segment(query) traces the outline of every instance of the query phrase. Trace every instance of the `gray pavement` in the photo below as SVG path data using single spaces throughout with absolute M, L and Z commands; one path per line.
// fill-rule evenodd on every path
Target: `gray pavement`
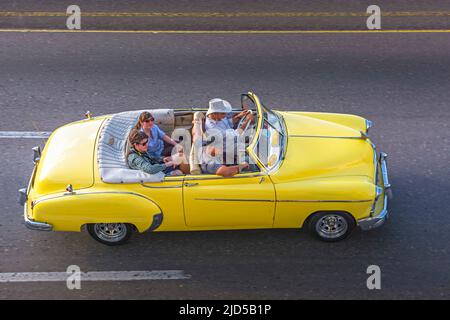
M 331 299 L 450 299 L 450 243 L 449 142 L 450 34 L 298 34 L 294 35 L 120 34 L 0 33 L 0 131 L 50 131 L 66 123 L 80 119 L 87 109 L 98 115 L 134 109 L 206 105 L 210 98 L 222 97 L 237 105 L 240 93 L 250 90 L 256 92 L 267 106 L 282 110 L 324 111 L 357 114 L 374 120 L 373 138 L 379 149 L 388 153 L 394 196 L 391 219 L 382 228 L 369 232 L 356 231 L 348 240 L 333 245 L 312 240 L 303 230 L 276 230 L 160 233 L 136 235 L 124 247 L 112 248 L 96 243 L 85 233 L 41 233 L 27 230 L 22 222 L 21 208 L 16 201 L 18 188 L 26 184 L 32 169 L 31 147 L 44 141 L 23 139 L 0 139 L 0 272 L 38 272 L 65 271 L 68 265 L 78 264 L 83 271 L 124 270 L 183 270 L 193 277 L 189 280 L 83 283 L 81 290 L 68 290 L 64 283 L 0 284 L 0 299 L 40 299 L 44 298 L 93 299 L 212 299 L 216 298 Z M 382 290 L 366 289 L 366 267 L 374 264 L 380 266 L 382 273 Z
M 374 1 L 364 0 L 338 1 L 250 0 L 239 1 L 213 0 L 197 0 L 193 1 L 181 0 L 133 1 L 54 0 L 40 1 L 13 0 L 0 2 L 0 28 L 39 29 L 66 29 L 66 7 L 75 4 L 80 7 L 82 15 L 82 29 L 87 30 L 234 30 L 357 30 L 366 29 L 367 9 L 369 5 L 376 4 L 382 9 L 382 29 L 450 29 L 450 2 L 445 0 L 423 1 L 398 0 L 394 1 L 384 0 Z

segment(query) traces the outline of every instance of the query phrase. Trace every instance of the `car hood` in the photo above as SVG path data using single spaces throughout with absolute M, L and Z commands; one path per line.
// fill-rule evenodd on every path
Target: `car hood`
M 375 174 L 374 159 L 375 152 L 369 139 L 363 138 L 360 132 L 351 128 L 335 123 L 296 114 L 281 113 L 285 122 L 288 135 L 285 155 L 278 170 L 272 175 L 274 182 L 348 176 L 365 176 L 373 180 Z
M 288 136 L 325 137 L 342 138 L 361 138 L 361 132 L 347 126 L 329 121 L 315 118 L 304 115 L 284 112 L 280 112 L 285 122 L 287 129 Z

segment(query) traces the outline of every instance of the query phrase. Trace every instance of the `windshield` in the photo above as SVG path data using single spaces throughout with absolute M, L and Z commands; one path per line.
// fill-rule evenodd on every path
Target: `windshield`
M 283 157 L 284 151 L 284 144 L 285 136 L 282 123 L 280 117 L 272 111 L 264 106 L 262 106 L 262 125 L 257 142 L 254 149 L 254 152 L 261 162 L 269 171 L 278 166 Z

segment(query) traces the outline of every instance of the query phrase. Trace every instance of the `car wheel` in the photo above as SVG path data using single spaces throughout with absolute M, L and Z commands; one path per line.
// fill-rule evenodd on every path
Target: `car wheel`
M 121 223 L 99 223 L 95 224 L 89 224 L 87 227 L 88 232 L 94 239 L 104 244 L 112 246 L 120 245 L 126 242 L 130 237 L 133 231 L 133 227 L 131 224 Z
M 352 216 L 344 212 L 323 212 L 313 215 L 309 221 L 309 231 L 317 238 L 323 241 L 330 242 L 334 242 L 339 241 L 348 237 L 355 227 L 356 225 L 355 221 Z

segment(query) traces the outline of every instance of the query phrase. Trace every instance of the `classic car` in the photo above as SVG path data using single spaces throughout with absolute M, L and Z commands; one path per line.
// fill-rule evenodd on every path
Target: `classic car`
M 33 148 L 35 165 L 27 188 L 20 189 L 20 202 L 24 207 L 24 218 L 27 228 L 44 231 L 87 231 L 95 240 L 108 245 L 118 245 L 127 241 L 133 232 L 224 230 L 237 229 L 305 228 L 318 239 L 329 242 L 338 241 L 345 238 L 358 226 L 365 231 L 383 225 L 388 216 L 388 203 L 391 194 L 385 153 L 379 153 L 367 134 L 373 123 L 357 115 L 291 111 L 274 111 L 263 105 L 254 93 L 249 92 L 241 96 L 242 107 L 249 105 L 255 116 L 251 126 L 252 134 L 245 147 L 246 156 L 255 162 L 252 170 L 227 177 L 202 173 L 197 170 L 182 176 L 149 175 L 139 170 L 131 170 L 127 165 L 125 157 L 128 135 L 143 110 L 124 112 L 96 117 L 88 115 L 85 119 L 62 126 L 52 133 L 42 151 L 37 147 Z M 159 126 L 169 134 L 181 129 L 192 131 L 194 112 L 205 112 L 207 108 L 182 107 L 170 109 L 149 109 Z M 263 156 L 257 152 L 262 140 L 269 143 Z

